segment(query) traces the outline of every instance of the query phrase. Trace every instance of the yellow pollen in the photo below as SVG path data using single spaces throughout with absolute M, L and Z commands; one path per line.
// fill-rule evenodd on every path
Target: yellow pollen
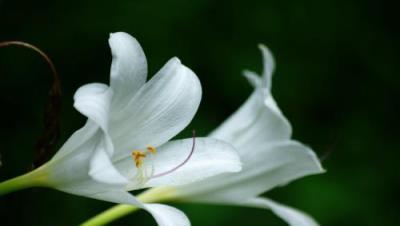
M 148 151 L 153 154 L 156 154 L 157 151 L 156 148 L 150 145 L 148 145 L 147 148 Z
M 133 150 L 131 154 L 137 168 L 140 168 L 141 167 L 143 163 L 143 159 L 146 157 L 146 153 L 143 152 L 139 150 Z

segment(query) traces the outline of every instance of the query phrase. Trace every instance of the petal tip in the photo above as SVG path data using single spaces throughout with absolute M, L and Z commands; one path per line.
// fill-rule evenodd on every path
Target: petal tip
M 133 45 L 139 45 L 138 40 L 137 42 L 136 38 L 129 34 L 125 32 L 120 31 L 116 32 L 111 32 L 109 35 L 109 43 L 111 47 L 113 44 L 119 46 L 117 45 L 118 43 L 122 44 L 133 43 Z
M 321 161 L 320 160 L 316 155 L 317 154 L 313 153 L 314 154 L 313 159 L 316 163 L 317 167 L 318 173 L 326 173 L 327 171 L 322 165 Z
M 265 44 L 261 43 L 260 43 L 257 45 L 259 49 L 263 51 L 264 50 L 268 49 Z
M 316 174 L 323 173 L 327 172 L 326 171 L 323 167 L 319 158 L 313 150 L 309 147 L 305 145 L 300 142 L 296 141 L 291 141 L 296 145 L 303 146 L 305 148 L 306 152 L 306 153 L 314 164 L 315 175 Z
M 242 73 L 243 75 L 254 88 L 260 87 L 262 84 L 261 85 L 261 80 L 260 76 L 256 73 L 252 71 L 248 70 L 243 70 Z
M 125 32 L 110 32 L 109 35 L 109 39 L 115 38 L 117 36 Z
M 177 57 L 175 56 L 171 58 L 171 60 L 172 62 L 177 64 L 181 64 L 181 60 Z
M 272 52 L 271 51 L 265 44 L 261 43 L 260 43 L 257 45 L 259 49 L 260 50 L 264 53 L 263 54 L 267 53 L 268 55 L 272 56 Z

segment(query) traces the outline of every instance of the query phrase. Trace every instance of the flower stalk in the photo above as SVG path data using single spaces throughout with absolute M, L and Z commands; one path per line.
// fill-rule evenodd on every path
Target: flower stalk
M 24 189 L 34 187 L 42 186 L 46 186 L 45 182 L 47 177 L 43 170 L 39 170 L 42 168 L 38 168 L 38 169 L 5 181 L 0 183 L 0 196 L 13 192 Z
M 139 209 L 138 207 L 130 205 L 123 204 L 119 204 L 93 217 L 81 224 L 79 225 L 82 226 L 105 225 L 110 223 L 115 220 L 134 212 Z
M 123 204 L 120 204 L 104 211 L 82 223 L 80 226 L 93 226 L 106 225 L 122 217 L 141 209 L 136 206 Z M 171 187 L 159 187 L 148 190 L 144 191 L 144 192 L 137 196 L 138 200 L 147 203 L 151 203 L 165 201 L 170 201 L 174 199 L 175 195 L 175 190 Z

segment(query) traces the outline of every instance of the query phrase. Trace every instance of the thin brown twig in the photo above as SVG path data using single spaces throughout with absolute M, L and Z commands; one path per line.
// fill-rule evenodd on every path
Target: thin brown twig
M 46 104 L 45 108 L 44 117 L 44 130 L 38 140 L 35 146 L 37 150 L 36 151 L 36 155 L 31 168 L 36 168 L 45 162 L 49 157 L 49 153 L 51 148 L 53 147 L 59 136 L 60 117 L 61 107 L 61 85 L 59 77 L 55 67 L 50 57 L 37 47 L 31 44 L 25 42 L 19 41 L 4 41 L 0 43 L 0 47 L 15 46 L 19 46 L 27 48 L 33 50 L 45 59 L 50 68 L 52 72 L 53 78 L 52 85 L 49 92 L 49 97 Z
M 41 50 L 37 47 L 31 44 L 25 42 L 19 41 L 2 41 L 4 42 L 0 42 L 0 47 L 12 46 L 13 45 L 22 46 L 33 50 L 42 56 L 46 61 L 50 67 L 52 72 L 54 81 L 53 85 L 57 87 L 57 89 L 61 91 L 60 80 L 58 74 L 54 65 L 51 59 Z

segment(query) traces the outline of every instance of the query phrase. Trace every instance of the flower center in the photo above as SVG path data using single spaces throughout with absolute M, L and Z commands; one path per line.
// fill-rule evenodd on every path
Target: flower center
M 133 150 L 131 153 L 132 158 L 138 171 L 136 178 L 139 179 L 140 183 L 143 183 L 153 178 L 155 178 L 167 175 L 177 170 L 187 163 L 192 156 L 195 149 L 195 139 L 196 137 L 194 129 L 193 132 L 193 140 L 192 147 L 189 153 L 185 159 L 182 162 L 168 170 L 160 173 L 154 174 L 154 167 L 152 157 L 154 155 L 157 153 L 157 149 L 154 147 L 150 145 L 147 146 L 145 151 L 139 150 Z M 151 163 L 151 173 L 145 172 L 146 171 L 143 166 L 144 160 L 144 159 L 149 156 L 150 157 Z

